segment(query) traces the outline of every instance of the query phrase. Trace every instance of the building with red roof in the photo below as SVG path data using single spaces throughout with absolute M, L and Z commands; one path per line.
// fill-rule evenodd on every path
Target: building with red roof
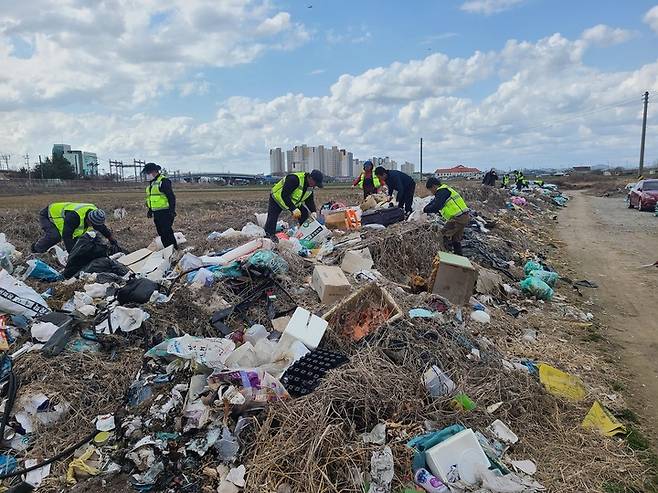
M 476 177 L 481 175 L 482 173 L 479 169 L 475 168 L 468 167 L 461 165 L 450 168 L 440 168 L 435 171 L 436 176 L 440 178 L 463 177 Z

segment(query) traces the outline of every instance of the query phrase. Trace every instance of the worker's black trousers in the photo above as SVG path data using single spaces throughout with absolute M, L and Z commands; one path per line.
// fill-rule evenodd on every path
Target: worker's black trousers
M 398 193 L 397 197 L 398 201 L 398 207 L 404 209 L 407 214 L 410 214 L 413 210 L 412 206 L 415 192 L 415 182 L 406 188 L 402 194 Z
M 37 253 L 45 253 L 50 248 L 60 242 L 62 238 L 57 228 L 49 218 L 48 207 L 47 207 L 40 211 L 39 217 L 39 221 L 42 231 L 42 237 L 32 245 L 32 252 Z
M 279 205 L 270 194 L 268 205 L 267 218 L 264 229 L 268 236 L 272 236 L 276 234 L 276 228 L 278 220 L 280 215 L 283 210 L 280 205 Z M 301 207 L 302 216 L 299 221 L 300 225 L 309 217 L 309 213 L 306 207 Z
M 167 210 L 153 211 L 153 218 L 157 232 L 161 239 L 164 248 L 173 245 L 177 250 L 178 246 L 174 234 L 173 228 L 174 216 L 168 208 Z

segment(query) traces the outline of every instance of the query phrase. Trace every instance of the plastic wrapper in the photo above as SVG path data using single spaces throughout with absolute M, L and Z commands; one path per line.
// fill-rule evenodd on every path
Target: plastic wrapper
M 49 282 L 57 281 L 62 279 L 62 276 L 53 268 L 39 259 L 32 259 L 27 262 L 28 267 L 26 271 L 26 276 L 31 278 Z
M 528 274 L 532 277 L 537 278 L 545 282 L 549 287 L 553 288 L 557 282 L 559 278 L 559 276 L 556 272 L 552 272 L 543 270 L 536 270 L 532 271 Z
M 255 253 L 246 261 L 245 265 L 248 267 L 252 267 L 258 270 L 268 270 L 275 274 L 285 274 L 288 270 L 288 265 L 286 261 L 278 255 L 270 250 L 262 250 Z
M 530 274 L 530 272 L 537 270 L 543 270 L 543 269 L 542 265 L 535 261 L 530 260 L 532 261 L 525 262 L 527 263 L 524 266 L 524 272 L 526 276 Z
M 253 222 L 249 222 L 242 228 L 241 232 L 243 235 L 251 237 L 265 237 L 265 231 L 262 227 L 252 223 Z
M 535 277 L 529 277 L 522 281 L 521 281 L 520 285 L 521 289 L 524 293 L 532 295 L 539 299 L 548 301 L 552 299 L 554 293 L 552 288 L 550 286 L 540 279 Z
M 260 369 L 251 369 L 247 370 L 225 371 L 213 373 L 209 378 L 209 385 L 216 385 L 222 383 L 228 383 L 240 388 L 240 392 L 245 398 L 247 402 L 256 403 L 261 403 L 275 401 L 289 398 L 290 396 L 280 381 L 265 371 Z

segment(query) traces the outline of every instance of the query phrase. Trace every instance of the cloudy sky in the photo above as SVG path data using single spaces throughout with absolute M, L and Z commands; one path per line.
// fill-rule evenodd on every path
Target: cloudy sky
M 353 151 L 356 157 L 380 155 L 418 163 L 418 138 L 425 137 L 424 163 L 429 168 L 461 162 L 481 166 L 569 166 L 577 163 L 632 164 L 638 161 L 642 94 L 649 90 L 653 102 L 658 101 L 658 1 L 597 0 L 417 0 L 410 2 L 371 0 L 32 0 L 26 1 L 0 0 L 0 153 L 11 153 L 13 166 L 23 165 L 22 154 L 47 155 L 55 141 L 97 152 L 102 163 L 110 159 L 145 159 L 162 163 L 170 169 L 267 172 L 270 147 L 288 148 L 298 143 L 334 145 Z M 658 160 L 658 113 L 651 103 L 646 161 Z

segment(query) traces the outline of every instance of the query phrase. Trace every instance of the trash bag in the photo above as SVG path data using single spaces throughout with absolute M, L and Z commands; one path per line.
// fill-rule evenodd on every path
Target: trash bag
M 29 319 L 37 315 L 43 315 L 50 312 L 47 302 L 33 289 L 11 275 L 5 270 L 0 270 L 0 312 L 6 313 L 12 315 L 23 315 Z
M 27 262 L 28 268 L 26 272 L 26 276 L 32 278 L 44 281 L 51 282 L 57 281 L 62 279 L 62 276 L 53 268 L 39 259 L 32 259 Z
M 539 270 L 544 270 L 542 266 L 542 265 L 535 261 L 529 261 L 524 265 L 524 273 L 527 277 L 532 271 Z
M 153 281 L 143 278 L 129 280 L 125 286 L 117 290 L 116 297 L 120 305 L 124 305 L 130 303 L 138 303 L 140 304 L 147 303 L 150 299 L 154 291 L 159 290 L 159 285 Z
M 540 279 L 546 283 L 550 288 L 554 287 L 559 278 L 559 276 L 556 272 L 552 272 L 544 270 L 535 270 L 530 272 L 530 276 Z
M 81 271 L 89 273 L 107 273 L 116 275 L 122 277 L 126 275 L 129 271 L 127 267 L 108 257 L 103 257 L 94 259 L 80 270 Z
M 288 272 L 288 265 L 286 261 L 278 255 L 270 250 L 262 250 L 253 254 L 245 263 L 246 268 L 251 267 L 261 272 L 269 271 L 274 274 L 282 274 Z
M 92 235 L 88 233 L 81 236 L 76 243 L 69 255 L 66 267 L 63 272 L 64 277 L 67 279 L 74 276 L 95 259 L 108 256 L 108 246 L 102 241 L 98 235 Z
M 523 281 L 521 281 L 520 286 L 523 292 L 534 296 L 539 299 L 544 300 L 550 301 L 552 298 L 554 293 L 552 288 L 542 280 L 538 278 L 530 276 Z

